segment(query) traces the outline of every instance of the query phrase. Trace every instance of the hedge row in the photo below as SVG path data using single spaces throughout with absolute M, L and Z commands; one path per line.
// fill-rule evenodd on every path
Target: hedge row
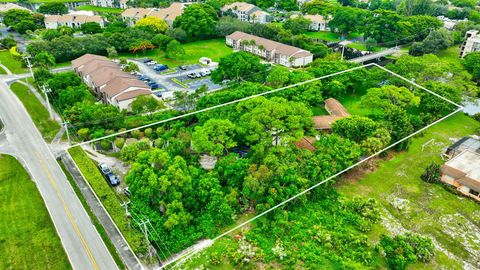
M 146 251 L 146 246 L 143 240 L 143 235 L 137 230 L 131 228 L 125 216 L 125 210 L 121 207 L 119 198 L 116 196 L 115 191 L 111 188 L 98 169 L 96 165 L 86 154 L 80 147 L 75 147 L 68 150 L 71 156 L 90 185 L 93 189 L 125 238 L 133 250 L 137 254 L 144 254 Z

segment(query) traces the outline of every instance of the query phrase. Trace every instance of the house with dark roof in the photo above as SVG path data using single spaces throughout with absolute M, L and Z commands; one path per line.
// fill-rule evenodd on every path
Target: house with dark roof
M 122 110 L 122 109 L 131 110 L 131 103 L 139 96 L 152 94 L 150 87 L 134 76 L 122 70 L 118 64 L 103 56 L 90 54 L 86 54 L 72 61 L 72 66 L 74 70 L 82 79 L 95 93 L 102 102 L 115 106 Z
M 256 55 L 271 62 L 288 67 L 301 67 L 307 65 L 313 61 L 313 54 L 309 51 L 299 48 L 263 38 L 245 33 L 240 31 L 236 31 L 226 37 L 226 44 L 234 49 L 248 52 Z

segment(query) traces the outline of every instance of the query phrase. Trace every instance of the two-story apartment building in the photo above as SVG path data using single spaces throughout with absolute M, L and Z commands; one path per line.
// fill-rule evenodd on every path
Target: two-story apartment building
M 139 96 L 152 94 L 150 87 L 146 85 L 143 81 L 138 80 L 135 76 L 121 70 L 120 66 L 116 63 L 103 56 L 88 54 L 86 54 L 72 61 L 72 66 L 74 70 L 82 79 L 95 93 L 98 99 L 103 102 L 117 107 L 122 110 L 122 109 L 131 110 L 131 103 Z
M 230 13 L 234 14 L 240 21 L 248 22 L 253 23 L 262 23 L 262 24 L 270 22 L 271 18 L 270 14 L 262 10 L 258 7 L 252 4 L 243 2 L 234 2 L 226 5 L 221 8 L 222 15 L 226 15 Z
M 134 26 L 137 21 L 148 16 L 151 16 L 159 18 L 163 20 L 170 26 L 172 26 L 174 21 L 178 16 L 182 15 L 184 10 L 190 3 L 185 3 L 173 2 L 169 7 L 165 8 L 129 8 L 122 12 L 122 18 L 126 24 L 130 26 Z
M 61 26 L 67 26 L 73 28 L 81 27 L 82 24 L 89 22 L 94 22 L 98 23 L 102 27 L 104 27 L 105 23 L 104 19 L 100 16 L 96 15 L 92 15 L 70 14 L 63 15 L 47 15 L 44 20 L 45 25 L 46 29 L 55 29 Z
M 480 51 L 480 35 L 478 30 L 470 30 L 466 32 L 465 36 L 465 40 L 461 46 L 460 49 L 460 58 L 462 58 L 469 53 L 473 52 Z
M 309 30 L 312 31 L 330 31 L 330 29 L 328 25 L 329 21 L 332 19 L 331 16 L 325 17 L 321 15 L 303 15 L 303 18 L 310 20 L 311 22 L 309 26 Z M 297 14 L 293 14 L 290 18 L 297 18 L 301 15 Z
M 299 67 L 307 65 L 313 61 L 313 54 L 310 52 L 299 48 L 263 38 L 238 31 L 226 36 L 226 44 L 232 47 L 236 50 L 246 51 L 259 56 L 269 61 L 288 67 Z

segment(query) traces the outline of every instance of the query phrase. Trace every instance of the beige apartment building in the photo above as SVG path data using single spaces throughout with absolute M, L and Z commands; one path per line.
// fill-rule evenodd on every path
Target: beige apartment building
M 139 96 L 152 94 L 150 87 L 142 81 L 138 80 L 135 76 L 121 70 L 121 68 L 118 64 L 103 56 L 88 54 L 86 54 L 72 61 L 72 66 L 74 70 L 82 79 L 95 93 L 98 99 L 107 104 L 110 104 L 117 107 L 121 110 L 131 110 L 131 103 Z
M 226 44 L 237 50 L 245 51 L 256 55 L 271 62 L 288 67 L 301 67 L 307 65 L 313 61 L 313 54 L 310 52 L 299 48 L 263 38 L 242 32 L 237 31 L 226 37 Z

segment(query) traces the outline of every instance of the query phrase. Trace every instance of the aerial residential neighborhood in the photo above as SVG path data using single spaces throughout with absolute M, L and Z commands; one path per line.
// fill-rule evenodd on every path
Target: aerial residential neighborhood
M 92 269 L 96 270 L 225 269 L 455 269 L 480 270 L 480 4 L 478 0 L 433 1 L 391 0 L 293 0 L 261 1 L 207 0 L 203 1 L 105 0 L 31 0 L 0 2 L 0 269 Z

